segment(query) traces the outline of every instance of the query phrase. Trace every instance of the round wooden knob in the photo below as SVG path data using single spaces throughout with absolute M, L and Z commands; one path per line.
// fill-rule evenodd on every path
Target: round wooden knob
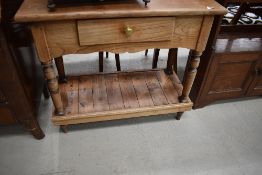
M 133 31 L 133 30 L 130 26 L 126 26 L 125 29 L 125 33 L 127 37 L 130 37 L 132 35 Z

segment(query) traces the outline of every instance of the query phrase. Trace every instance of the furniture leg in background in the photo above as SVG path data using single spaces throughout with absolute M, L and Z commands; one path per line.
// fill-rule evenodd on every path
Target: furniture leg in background
M 64 68 L 63 57 L 61 56 L 62 57 L 58 57 L 54 59 L 55 61 L 56 67 L 58 72 L 59 78 L 59 83 L 66 83 L 67 81 Z
M 169 49 L 168 57 L 168 64 L 167 62 L 168 65 L 166 71 L 168 71 L 172 73 L 173 71 L 174 70 L 177 74 L 177 60 L 178 48 L 171 48 L 173 49 Z M 154 49 L 153 59 L 152 68 L 157 68 L 158 61 L 160 49 Z M 146 49 L 145 54 L 147 57 L 148 53 L 148 49 Z M 171 70 L 172 68 L 173 66 L 173 70 Z M 169 57 L 173 57 L 171 58 L 169 58 Z
M 177 74 L 177 55 L 178 49 L 176 48 L 173 48 L 169 49 L 168 55 L 167 66 L 165 70 L 165 73 L 169 75 L 172 74 L 173 74 L 173 69 Z
M 105 52 L 99 52 L 99 72 L 103 72 L 103 60 L 104 58 L 103 53 Z
M 160 49 L 156 49 L 158 48 L 154 49 L 153 57 L 152 68 L 153 69 L 157 68 L 157 66 L 159 55 Z
M 104 54 L 103 53 L 105 52 L 99 52 L 99 72 L 103 72 L 104 71 L 103 68 L 103 64 Z M 119 54 L 115 54 L 115 58 L 117 71 L 121 71 L 120 59 L 120 55 Z M 106 52 L 106 58 L 108 58 L 109 54 L 108 56 L 108 52 Z

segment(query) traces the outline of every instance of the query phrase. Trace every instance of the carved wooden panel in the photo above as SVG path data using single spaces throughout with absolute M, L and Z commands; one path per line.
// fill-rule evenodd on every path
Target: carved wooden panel
M 257 63 L 258 58 L 258 54 L 254 53 L 245 53 L 247 54 L 239 53 L 232 53 L 228 54 L 225 53 L 221 54 L 215 54 L 213 59 L 215 60 L 213 64 L 212 68 L 209 73 L 207 80 L 208 84 L 206 86 L 203 91 L 203 95 L 205 95 L 205 103 L 225 98 L 234 98 L 244 96 L 252 80 L 250 76 L 254 70 Z

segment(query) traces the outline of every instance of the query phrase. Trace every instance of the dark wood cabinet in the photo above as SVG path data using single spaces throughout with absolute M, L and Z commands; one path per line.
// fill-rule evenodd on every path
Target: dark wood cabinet
M 241 4 L 239 10 L 228 25 L 221 25 L 222 17 L 217 16 L 214 21 L 207 47 L 202 56 L 201 61 L 196 78 L 190 96 L 194 104 L 194 108 L 199 108 L 218 100 L 223 100 L 242 97 L 262 95 L 262 71 L 261 67 L 262 57 L 262 25 L 253 25 L 255 24 L 247 25 L 242 25 L 236 24 L 241 15 L 247 11 L 256 12 L 260 12 L 256 6 L 259 1 L 251 1 L 255 4 L 250 4 L 245 1 L 233 1 Z M 216 0 L 226 7 L 232 1 L 229 0 Z
M 1 92 L 0 115 L 0 124 L 11 124 L 17 122 L 22 124 L 32 133 L 35 138 L 40 139 L 44 137 L 44 134 L 41 129 L 38 123 L 36 118 L 43 88 L 44 79 L 43 78 L 43 73 L 37 74 L 36 70 L 37 64 L 32 68 L 31 66 L 29 70 L 35 69 L 35 70 L 30 78 L 31 81 L 32 82 L 28 83 L 25 77 L 29 78 L 26 74 L 24 67 L 16 62 L 17 61 L 25 60 L 31 58 L 19 57 L 13 52 L 11 47 L 8 42 L 0 25 L 0 86 Z M 37 85 L 38 87 L 33 86 Z
M 35 138 L 40 139 L 44 137 L 44 134 L 37 121 L 37 116 L 43 90 L 45 83 L 42 70 L 40 72 L 41 65 L 37 58 L 36 53 L 31 38 L 30 32 L 23 25 L 12 23 L 12 17 L 22 1 L 12 0 L 9 1 L 5 0 L 1 1 L 0 36 L 0 124 L 6 124 L 19 123 L 23 125 L 32 133 Z M 48 93 L 46 92 L 46 97 L 48 97 Z

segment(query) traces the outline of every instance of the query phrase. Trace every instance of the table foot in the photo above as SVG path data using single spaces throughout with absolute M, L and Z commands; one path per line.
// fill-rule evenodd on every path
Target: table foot
M 24 125 L 31 133 L 34 137 L 35 138 L 39 140 L 44 138 L 45 136 L 44 132 L 42 130 L 39 125 L 39 124 L 36 119 L 32 119 L 34 120 L 26 120 L 21 122 L 24 124 Z
M 67 133 L 68 133 L 68 125 L 61 125 L 60 127 L 62 132 Z
M 184 112 L 177 112 L 176 116 L 175 117 L 176 120 L 180 120 Z

